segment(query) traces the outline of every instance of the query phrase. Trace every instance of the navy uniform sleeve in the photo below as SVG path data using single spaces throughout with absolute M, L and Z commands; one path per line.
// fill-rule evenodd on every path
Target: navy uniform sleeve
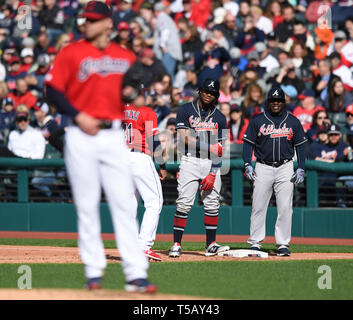
M 255 144 L 256 140 L 257 133 L 256 128 L 256 124 L 254 119 L 255 118 L 251 119 L 245 133 L 243 137 L 243 141 L 251 144 Z
M 218 136 L 218 141 L 221 142 L 225 142 L 227 139 L 227 122 L 225 117 L 222 113 L 219 121 Z
M 187 113 L 187 109 L 185 105 L 184 105 L 180 107 L 177 113 L 176 120 L 176 129 L 189 129 L 190 127 L 189 121 L 188 119 L 190 115 Z
M 293 138 L 293 142 L 295 147 L 297 147 L 304 143 L 305 143 L 309 140 L 308 139 L 300 122 L 297 118 L 295 118 L 296 122 L 295 131 Z

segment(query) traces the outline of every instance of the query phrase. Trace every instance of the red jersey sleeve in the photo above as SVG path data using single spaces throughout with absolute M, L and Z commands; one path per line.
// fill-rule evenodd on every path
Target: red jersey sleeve
M 45 83 L 60 91 L 64 91 L 69 83 L 70 75 L 71 71 L 69 66 L 74 64 L 69 60 L 73 57 L 69 53 L 67 46 L 59 52 L 55 59 L 53 66 L 46 76 L 45 79 Z
M 146 134 L 146 138 L 149 138 L 156 135 L 160 133 L 158 126 L 157 116 L 155 112 L 151 109 L 147 107 L 143 110 L 145 110 L 144 115 L 145 126 Z

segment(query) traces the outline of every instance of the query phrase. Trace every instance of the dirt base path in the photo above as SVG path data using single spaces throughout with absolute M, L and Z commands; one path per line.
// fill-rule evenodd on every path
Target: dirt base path
M 126 293 L 126 292 L 115 290 L 103 290 L 91 292 L 84 290 L 56 289 L 34 289 L 30 290 L 8 289 L 0 289 L 0 300 L 203 300 L 208 299 L 203 297 L 194 297 L 178 295 L 159 294 L 151 295 Z M 0 265 L 6 263 L 56 263 L 82 263 L 79 255 L 78 248 L 53 247 L 45 246 L 20 246 L 0 245 Z M 268 258 L 257 258 L 253 257 L 245 258 L 238 258 L 222 256 L 205 257 L 203 252 L 186 251 L 178 258 L 168 258 L 168 251 L 158 251 L 164 262 L 207 261 L 256 260 L 302 260 L 325 259 L 353 259 L 353 253 L 294 253 L 289 257 L 279 257 L 270 254 Z M 118 250 L 114 249 L 106 249 L 105 251 L 108 263 L 120 263 L 121 259 Z M 155 263 L 164 263 L 162 262 L 152 262 Z
M 78 248 L 55 247 L 43 246 L 22 246 L 0 245 L 0 264 L 5 263 L 64 263 L 82 263 L 80 259 Z M 156 250 L 164 262 L 175 262 L 198 261 L 214 261 L 247 260 L 302 260 L 325 259 L 353 259 L 353 253 L 292 253 L 290 257 L 279 257 L 274 254 L 270 254 L 268 258 L 259 258 L 255 257 L 243 258 L 237 258 L 225 256 L 219 256 L 205 257 L 204 252 L 184 251 L 179 258 L 170 258 L 167 251 L 162 251 Z M 115 249 L 105 249 L 106 256 L 108 263 L 119 263 L 121 259 L 120 258 L 119 251 Z M 150 261 L 154 263 L 160 263 L 158 262 Z

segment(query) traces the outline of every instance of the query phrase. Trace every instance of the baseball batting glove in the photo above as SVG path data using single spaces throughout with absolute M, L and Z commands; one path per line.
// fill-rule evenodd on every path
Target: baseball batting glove
M 292 176 L 290 181 L 294 183 L 296 186 L 304 182 L 304 178 L 305 174 L 304 170 L 300 168 L 298 168 Z
M 255 171 L 253 167 L 249 164 L 245 166 L 245 173 L 246 177 L 249 181 L 254 182 L 256 177 L 257 176 Z
M 212 190 L 214 185 L 215 181 L 216 174 L 210 172 L 201 182 L 202 190 L 207 191 L 208 191 Z
M 224 147 L 223 147 L 221 142 L 218 143 L 213 145 L 212 144 L 209 148 L 210 152 L 214 154 L 219 157 L 222 157 L 224 151 Z

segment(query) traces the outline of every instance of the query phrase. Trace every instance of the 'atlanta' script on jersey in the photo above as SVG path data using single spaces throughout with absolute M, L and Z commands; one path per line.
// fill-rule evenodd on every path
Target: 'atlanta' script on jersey
M 264 124 L 260 127 L 258 135 L 260 136 L 263 135 L 265 136 L 270 135 L 271 138 L 287 137 L 288 140 L 291 140 L 293 137 L 293 132 L 292 128 L 287 128 L 286 123 L 280 128 L 277 128 L 277 130 L 273 124 Z
M 213 133 L 217 133 L 218 128 L 218 124 L 217 122 L 213 122 L 213 118 L 212 117 L 207 121 L 200 121 L 202 120 L 198 117 L 193 116 L 195 115 L 191 115 L 189 118 L 189 122 L 191 127 L 195 129 L 195 131 L 199 132 L 200 131 L 212 131 Z

